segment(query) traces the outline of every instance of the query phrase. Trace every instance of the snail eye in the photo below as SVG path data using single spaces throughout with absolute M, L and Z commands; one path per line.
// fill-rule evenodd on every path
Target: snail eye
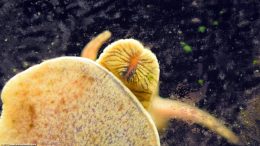
M 146 103 L 150 101 L 153 94 L 157 87 L 159 78 L 159 67 L 157 59 L 155 55 L 149 50 L 144 48 L 142 44 L 138 41 L 133 39 L 126 39 L 120 40 L 115 42 L 111 44 L 106 48 L 97 61 L 99 63 L 110 71 L 124 83 L 138 98 L 142 103 Z

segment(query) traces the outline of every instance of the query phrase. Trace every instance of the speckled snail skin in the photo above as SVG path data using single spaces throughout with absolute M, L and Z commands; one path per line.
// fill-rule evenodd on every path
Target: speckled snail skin
M 208 113 L 193 106 L 179 101 L 160 98 L 158 94 L 159 70 L 159 65 L 156 56 L 148 49 L 143 47 L 143 46 L 139 41 L 132 39 L 121 39 L 111 44 L 105 48 L 103 52 L 100 56 L 96 61 L 107 69 L 111 72 L 125 84 L 136 96 L 142 104 L 152 116 L 155 123 L 158 129 L 159 130 L 166 127 L 169 120 L 174 118 L 176 119 L 180 119 L 185 121 L 197 123 L 204 126 L 222 136 L 227 139 L 230 143 L 237 144 L 241 144 L 239 137 L 229 129 L 220 121 Z M 92 40 L 83 50 L 81 56 L 95 60 L 97 57 L 97 52 L 104 42 L 110 38 L 111 34 L 109 31 L 105 31 Z
M 108 146 L 128 145 L 145 146 L 160 146 L 159 134 L 151 117 L 131 91 L 110 72 L 100 65 L 92 60 L 80 57 L 64 56 L 46 60 L 19 73 L 10 79 L 5 85 L 0 96 L 3 102 L 3 108 L 0 120 L 0 145 L 20 145 L 55 146 L 87 146 L 91 145 Z

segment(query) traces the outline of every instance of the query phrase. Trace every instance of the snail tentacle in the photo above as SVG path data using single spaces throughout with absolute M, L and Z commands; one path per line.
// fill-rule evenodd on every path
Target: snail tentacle
M 92 60 L 96 60 L 97 56 L 97 54 L 100 48 L 111 36 L 111 32 L 109 31 L 105 31 L 101 33 L 96 37 L 94 38 L 83 48 L 81 55 L 81 57 L 83 57 L 88 58 Z
M 220 121 L 216 118 L 208 113 L 194 106 L 180 101 L 161 98 L 161 97 L 158 96 L 154 98 L 150 112 L 157 126 L 158 130 L 160 130 L 168 126 L 167 125 L 167 124 L 170 119 L 180 119 L 187 122 L 196 123 L 201 125 L 205 127 L 227 139 L 230 143 L 237 144 L 239 145 L 241 143 L 240 138 Z

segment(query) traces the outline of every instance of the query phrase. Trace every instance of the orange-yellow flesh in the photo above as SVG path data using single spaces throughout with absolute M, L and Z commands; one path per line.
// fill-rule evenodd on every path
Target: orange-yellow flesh
M 126 72 L 124 76 L 125 79 L 128 80 L 131 78 L 135 71 L 137 67 L 139 60 L 139 55 L 133 55 L 131 59 L 130 57 L 129 65 Z
M 179 101 L 160 98 L 161 97 L 155 97 L 152 104 L 151 111 L 150 111 L 152 115 L 159 130 L 166 127 L 169 120 L 172 119 L 179 119 L 199 124 L 213 131 L 227 139 L 230 142 L 234 144 L 240 144 L 240 140 L 238 136 L 229 129 L 220 121 L 208 113 L 204 111 L 199 109 L 196 107 Z
M 96 60 L 97 56 L 97 54 L 100 48 L 111 36 L 111 32 L 109 31 L 105 31 L 101 33 L 96 37 L 94 38 L 83 48 L 81 55 L 81 57 L 83 57 L 88 58 L 92 60 Z

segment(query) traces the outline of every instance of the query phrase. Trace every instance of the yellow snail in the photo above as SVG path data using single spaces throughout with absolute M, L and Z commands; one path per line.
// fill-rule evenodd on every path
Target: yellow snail
M 127 39 L 119 40 L 109 45 L 97 60 L 97 53 L 103 43 L 109 39 L 111 35 L 110 31 L 105 31 L 88 43 L 82 52 L 81 57 L 60 57 L 47 60 L 24 71 L 16 75 L 7 82 L 2 91 L 1 96 L 3 103 L 3 108 L 0 120 L 0 144 L 26 144 L 49 145 L 127 145 L 160 146 L 158 130 L 168 127 L 167 124 L 170 119 L 180 119 L 185 121 L 197 123 L 204 126 L 222 136 L 232 143 L 237 144 L 241 143 L 239 138 L 229 129 L 218 120 L 208 113 L 193 106 L 179 101 L 161 98 L 158 93 L 159 73 L 159 65 L 156 57 L 149 49 L 145 48 L 139 41 L 132 39 Z
M 86 45 L 83 50 L 81 56 L 95 60 L 104 67 L 114 74 L 118 78 L 133 92 L 145 108 L 152 116 L 157 126 L 158 130 L 162 130 L 163 128 L 167 127 L 167 124 L 170 119 L 179 119 L 195 123 L 202 125 L 215 132 L 227 139 L 231 143 L 240 144 L 240 138 L 228 128 L 220 121 L 208 113 L 193 106 L 180 101 L 161 98 L 158 93 L 159 73 L 159 65 L 156 57 L 149 49 L 144 47 L 139 41 L 132 39 L 122 39 L 114 42 L 105 48 L 103 52 L 97 60 L 96 60 L 98 51 L 104 42 L 110 38 L 111 34 L 109 31 L 104 31 Z

